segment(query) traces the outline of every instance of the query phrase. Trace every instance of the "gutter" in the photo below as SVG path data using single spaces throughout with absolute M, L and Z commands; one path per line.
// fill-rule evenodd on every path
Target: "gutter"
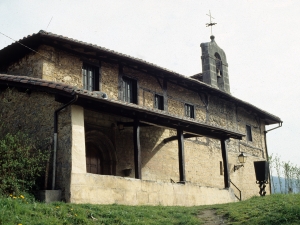
M 52 182 L 52 186 L 51 190 L 54 190 L 55 186 L 56 170 L 56 159 L 57 147 L 57 143 L 58 125 L 58 114 L 61 110 L 74 103 L 78 100 L 78 95 L 75 95 L 73 99 L 69 102 L 59 108 L 55 110 L 54 115 L 54 139 L 53 156 L 53 167 Z
M 278 128 L 282 127 L 282 123 L 284 122 L 280 121 L 282 122 L 279 122 L 278 126 L 273 128 L 266 131 L 264 131 L 264 138 L 265 144 L 266 154 L 267 160 L 269 160 L 269 156 L 267 148 L 267 144 L 266 137 L 267 132 L 271 131 Z M 269 184 L 270 194 L 272 194 L 272 185 L 270 173 L 270 167 L 269 170 L 269 175 L 268 173 L 269 181 L 270 181 Z
M 278 126 L 273 128 L 266 131 L 264 132 L 266 133 L 275 129 L 282 127 L 282 123 L 284 122 L 280 121 L 282 122 L 279 122 Z

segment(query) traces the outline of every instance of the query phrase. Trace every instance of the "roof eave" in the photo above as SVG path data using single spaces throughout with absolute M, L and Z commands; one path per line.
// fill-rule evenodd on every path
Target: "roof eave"
M 153 71 L 158 71 L 157 75 L 158 74 L 163 74 L 170 78 L 178 79 L 192 85 L 195 85 L 199 88 L 193 88 L 199 92 L 207 92 L 213 95 L 216 95 L 222 98 L 233 102 L 238 105 L 242 107 L 249 108 L 253 111 L 256 111 L 258 115 L 266 120 L 266 124 L 273 124 L 282 122 L 280 118 L 260 109 L 253 105 L 247 102 L 241 100 L 229 94 L 198 80 L 188 77 L 167 69 L 158 66 L 140 59 L 109 50 L 105 48 L 62 36 L 43 31 L 40 31 L 39 33 L 28 36 L 20 40 L 20 42 L 30 47 L 35 48 L 40 44 L 44 42 L 45 38 L 53 40 L 56 40 L 92 50 L 94 51 L 98 51 L 104 54 L 107 54 L 117 59 L 117 62 L 123 62 L 121 61 L 131 62 L 137 65 L 140 65 Z M 15 42 L 0 51 L 0 59 L 3 64 L 10 58 L 6 56 L 12 55 L 15 59 L 15 52 L 19 52 L 18 49 L 22 49 L 22 53 L 31 51 L 29 49 L 23 50 L 26 48 L 20 45 L 19 43 Z M 0 70 L 1 73 L 1 67 Z

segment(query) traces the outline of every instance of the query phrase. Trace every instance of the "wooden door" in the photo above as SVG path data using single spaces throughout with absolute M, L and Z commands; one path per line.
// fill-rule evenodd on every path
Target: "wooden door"
M 91 144 L 87 144 L 86 147 L 86 164 L 87 172 L 89 173 L 100 174 L 102 173 L 101 164 L 101 157 L 99 149 L 95 146 Z

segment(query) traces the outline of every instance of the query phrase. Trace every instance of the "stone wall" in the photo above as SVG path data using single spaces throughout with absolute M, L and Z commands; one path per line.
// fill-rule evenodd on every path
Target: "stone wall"
M 230 170 L 230 177 L 232 181 L 242 192 L 242 199 L 244 200 L 249 198 L 253 196 L 258 196 L 259 194 L 259 186 L 254 182 L 256 181 L 254 167 L 254 161 L 259 161 L 263 160 L 259 157 L 248 155 L 247 160 L 243 167 L 234 172 L 234 165 L 238 165 L 241 163 L 238 163 L 237 158 L 235 153 L 231 152 L 229 152 L 228 156 L 229 160 Z M 231 187 L 237 195 L 239 193 L 236 188 L 234 188 L 232 184 Z M 269 195 L 270 193 L 269 188 L 268 184 L 265 190 Z
M 118 98 L 118 80 L 119 66 L 116 64 L 111 64 L 103 62 L 101 64 L 101 72 L 100 76 L 101 82 L 101 91 L 107 94 L 111 100 L 112 99 L 117 100 Z
M 73 86 L 78 86 L 76 87 L 82 88 L 83 83 L 82 82 L 82 60 L 78 57 L 68 53 L 64 51 L 58 50 L 50 46 L 42 45 L 39 49 L 40 54 L 45 55 L 43 65 L 43 79 L 51 81 L 60 82 Z
M 207 93 L 192 91 L 170 81 L 166 81 L 167 90 L 165 94 L 162 87 L 163 79 L 156 79 L 152 74 L 139 70 L 93 59 L 84 60 L 100 67 L 100 89 L 107 94 L 109 99 L 119 100 L 120 87 L 119 80 L 122 75 L 136 79 L 138 84 L 138 104 L 147 108 L 154 108 L 154 95 L 158 94 L 166 96 L 167 110 L 171 115 L 184 117 L 184 102 L 193 105 L 195 110 L 195 120 L 234 131 L 246 133 L 246 125 L 251 126 L 253 141 L 248 141 L 246 137 L 241 140 L 231 140 L 227 143 L 229 153 L 230 175 L 233 182 L 240 188 L 247 198 L 253 195 L 257 195 L 257 187 L 255 180 L 253 161 L 266 160 L 266 155 L 264 143 L 264 122 L 256 115 L 238 106 L 233 103 Z M 30 54 L 16 62 L 12 63 L 8 69 L 9 73 L 42 78 L 48 80 L 61 82 L 81 88 L 82 84 L 81 71 L 83 60 L 79 57 L 43 44 L 38 50 L 43 56 L 36 54 Z M 169 183 L 172 179 L 175 183 L 179 180 L 178 157 L 178 148 L 176 140 L 164 144 L 163 139 L 177 135 L 176 131 L 157 127 L 141 127 L 142 168 L 142 179 Z M 204 137 L 189 138 L 184 140 L 186 159 L 186 181 L 199 185 L 220 188 L 224 187 L 224 178 L 221 166 L 222 161 L 220 141 Z M 99 131 L 113 144 L 117 162 L 116 169 L 116 176 L 124 176 L 124 169 L 134 169 L 133 156 L 133 135 L 132 128 L 127 127 L 123 130 L 117 129 L 117 122 L 131 122 L 130 119 L 84 110 L 84 132 L 95 130 Z M 62 184 L 68 181 L 68 170 L 71 166 L 71 152 L 74 145 L 70 136 L 74 130 L 71 114 L 71 109 L 67 109 L 60 113 L 59 138 L 59 145 L 61 150 L 58 154 L 58 164 L 59 168 L 58 187 L 66 187 Z M 42 104 L 48 103 L 40 99 L 44 98 L 39 93 L 35 104 L 41 104 L 42 113 L 36 109 L 33 113 L 39 117 L 32 116 L 26 109 L 17 109 L 16 114 L 21 115 L 22 110 L 30 115 L 19 119 L 23 121 L 21 125 L 25 127 L 32 117 L 34 122 L 27 127 L 30 133 L 39 129 L 45 130 L 39 135 L 52 136 L 53 125 L 43 125 L 38 124 L 37 118 L 49 118 L 51 122 L 54 112 Z M 238 164 L 237 157 L 241 152 L 245 152 L 248 156 L 248 160 L 244 167 L 233 173 L 233 167 Z M 14 108 L 1 109 L 8 117 Z M 53 103 L 52 110 L 58 105 L 51 96 Z M 18 122 L 14 118 L 13 127 L 18 127 Z M 71 198 L 65 194 L 65 199 Z M 26 94 L 20 94 L 25 98 Z M 134 177 L 133 171 L 130 177 Z
M 204 93 L 199 93 L 186 89 L 179 85 L 167 81 L 167 109 L 170 114 L 180 116 L 184 116 L 184 102 L 195 106 L 195 119 L 201 122 L 206 122 L 209 124 L 222 127 L 229 130 L 245 132 L 245 128 L 246 124 L 252 126 L 253 130 L 253 141 L 252 145 L 257 145 L 261 143 L 262 137 L 260 130 L 263 126 L 262 122 L 252 114 L 237 106 L 234 103 L 223 100 L 215 96 Z M 82 79 L 81 70 L 83 61 L 80 57 L 46 45 L 41 45 L 38 50 L 39 54 L 29 54 L 18 61 L 11 64 L 8 69 L 8 73 L 42 78 L 48 80 L 61 82 L 82 88 Z M 127 76 L 136 79 L 138 84 L 138 104 L 150 108 L 154 108 L 154 95 L 157 94 L 163 95 L 163 80 L 154 77 L 146 72 L 123 66 L 121 76 Z M 119 65 L 86 58 L 85 62 L 89 62 L 94 65 L 98 65 L 100 69 L 100 89 L 108 95 L 108 98 L 117 100 L 120 89 L 119 80 L 120 67 Z M 254 147 L 263 148 L 263 145 L 258 146 Z
M 140 139 L 142 159 L 142 179 L 170 183 L 179 181 L 178 144 L 176 140 L 164 144 L 164 139 L 174 136 L 176 136 L 176 131 L 153 126 L 146 127 L 141 127 L 140 134 Z M 184 139 L 185 153 L 185 161 L 186 181 L 205 187 L 211 187 L 224 188 L 224 180 L 223 163 L 220 142 L 219 140 L 203 137 Z M 129 127 L 119 130 L 116 126 L 117 122 L 131 122 L 128 119 L 100 113 L 85 110 L 85 126 L 101 132 L 109 138 L 114 143 L 115 149 L 114 149 L 117 159 L 116 176 L 124 176 L 123 170 L 128 169 L 132 169 L 132 173 L 129 177 L 134 178 L 133 135 L 133 128 Z M 263 151 L 252 144 L 248 144 L 244 141 L 240 141 L 231 139 L 227 144 L 229 153 L 228 156 L 230 175 L 233 182 L 243 193 L 243 198 L 248 198 L 257 194 L 257 186 L 255 182 L 255 175 L 253 161 L 266 160 L 263 157 Z M 237 158 L 241 151 L 244 151 L 248 157 L 246 164 L 237 171 L 234 172 L 234 165 L 240 165 Z
M 80 174 L 72 173 L 71 194 L 71 203 L 112 204 L 139 205 L 152 205 L 175 206 L 187 206 L 202 205 L 226 203 L 236 201 L 232 191 L 230 190 L 197 186 L 192 184 L 174 184 L 162 182 L 157 182 L 140 180 L 129 178 L 124 178 L 111 176 L 91 174 Z
M 17 61 L 10 64 L 7 69 L 7 73 L 9 74 L 16 75 L 20 75 L 38 78 L 42 78 L 44 60 L 42 56 L 34 53 L 31 53 L 29 54 Z
M 61 106 L 61 103 L 55 102 L 54 96 L 43 92 L 31 92 L 33 93 L 19 92 L 18 90 L 8 88 L 0 92 L 0 122 L 9 129 L 8 131 L 13 133 L 20 130 L 27 134 L 41 145 L 42 150 L 48 151 L 53 150 L 54 116 L 54 111 Z M 66 189 L 70 182 L 71 162 L 70 153 L 71 155 L 71 118 L 70 109 L 67 108 L 59 113 L 58 122 L 58 137 L 57 162 L 56 189 L 62 189 L 63 195 L 63 199 L 68 199 L 69 189 Z M 51 188 L 52 174 L 52 166 L 50 166 L 49 171 L 48 188 Z M 52 165 L 52 159 L 50 159 L 50 165 Z
M 46 45 L 41 45 L 38 49 L 39 54 L 31 53 L 26 56 L 15 62 L 11 63 L 7 70 L 8 74 L 29 76 L 51 81 L 60 82 L 73 86 L 77 86 L 82 89 L 82 62 L 79 57 L 73 55 Z

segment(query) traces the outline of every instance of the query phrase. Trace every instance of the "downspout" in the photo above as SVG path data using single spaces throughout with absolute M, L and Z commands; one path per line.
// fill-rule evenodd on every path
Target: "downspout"
M 59 108 L 55 110 L 54 115 L 54 140 L 53 157 L 53 166 L 52 183 L 52 190 L 54 190 L 55 186 L 56 168 L 56 161 L 57 143 L 58 125 L 58 113 L 63 109 L 72 104 L 76 102 L 78 98 L 78 95 L 75 95 L 73 99 L 69 102 Z
M 282 123 L 284 122 L 280 122 L 277 127 L 275 127 L 266 131 L 264 131 L 264 139 L 265 143 L 266 155 L 268 161 L 269 157 L 267 148 L 267 144 L 266 137 L 267 132 L 271 131 L 278 128 L 282 127 Z M 268 175 L 269 179 L 270 182 L 269 183 L 270 194 L 272 194 L 272 186 L 270 174 L 270 170 Z

